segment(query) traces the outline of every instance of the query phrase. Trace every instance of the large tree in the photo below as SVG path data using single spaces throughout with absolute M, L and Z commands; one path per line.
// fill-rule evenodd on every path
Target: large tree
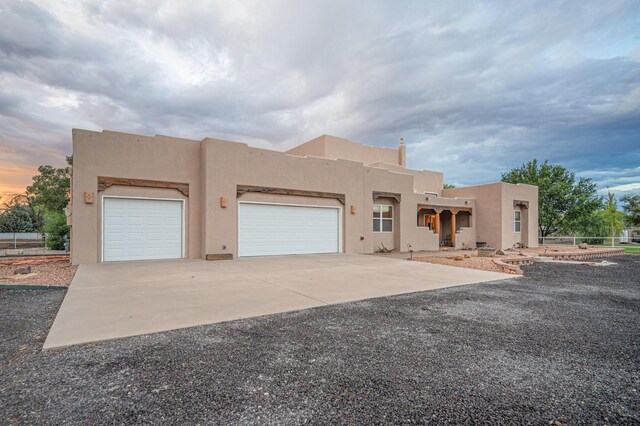
M 589 179 L 581 178 L 576 181 L 575 173 L 570 171 L 563 166 L 550 164 L 546 161 L 541 164 L 535 159 L 502 175 L 502 182 L 531 184 L 538 186 L 539 194 L 539 230 L 540 236 L 547 236 L 560 233 L 578 233 L 590 216 L 602 206 L 602 198 L 597 195 L 597 186 Z
M 632 226 L 640 226 L 640 194 L 634 195 L 625 195 L 619 199 L 624 203 L 623 209 L 626 214 L 625 218 L 628 224 Z
M 70 188 L 70 167 L 61 168 L 57 168 L 47 165 L 43 165 L 38 168 L 39 174 L 33 177 L 33 184 L 27 187 L 26 196 L 30 198 L 33 205 L 43 209 L 47 212 L 62 212 L 69 202 Z M 71 165 L 71 157 L 67 157 L 67 162 Z

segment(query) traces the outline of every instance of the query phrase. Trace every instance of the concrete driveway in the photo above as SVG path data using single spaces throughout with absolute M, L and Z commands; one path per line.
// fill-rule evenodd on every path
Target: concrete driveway
M 47 337 L 43 348 L 52 348 L 144 334 L 339 303 L 514 277 L 499 273 L 364 255 L 337 254 L 248 258 L 231 261 L 176 260 L 170 261 L 121 262 L 81 265 L 76 274 Z

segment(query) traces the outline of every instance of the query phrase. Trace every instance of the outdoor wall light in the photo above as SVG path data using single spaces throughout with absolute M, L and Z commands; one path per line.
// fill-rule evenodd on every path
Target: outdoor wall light
M 425 197 L 425 200 L 428 201 L 429 201 L 430 197 Z

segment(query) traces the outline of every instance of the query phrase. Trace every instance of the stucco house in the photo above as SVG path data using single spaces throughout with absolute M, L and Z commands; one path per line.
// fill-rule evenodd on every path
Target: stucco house
M 74 129 L 73 137 L 72 199 L 68 213 L 71 226 L 72 260 L 74 264 L 113 261 L 178 258 L 229 259 L 246 256 L 328 253 L 372 253 L 383 247 L 401 251 L 438 250 L 442 247 L 473 248 L 478 240 L 496 248 L 508 248 L 517 243 L 537 246 L 538 192 L 535 186 L 498 183 L 443 190 L 443 173 L 406 168 L 406 148 L 403 142 L 396 148 L 368 146 L 338 137 L 324 135 L 284 152 L 255 148 L 242 143 L 210 138 L 199 141 L 163 136 L 152 137 L 109 131 L 98 132 Z

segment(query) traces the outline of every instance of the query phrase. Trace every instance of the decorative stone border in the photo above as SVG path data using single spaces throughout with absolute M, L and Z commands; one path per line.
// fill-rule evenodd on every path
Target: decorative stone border
M 562 252 L 551 252 L 540 254 L 540 256 L 549 257 L 555 260 L 567 260 L 578 261 L 594 259 L 615 256 L 619 255 L 624 254 L 624 248 L 613 248 L 611 249 L 605 249 L 593 251 L 586 251 Z
M 492 259 L 494 263 L 504 271 L 502 272 L 514 274 L 521 275 L 522 276 L 523 272 L 519 266 L 526 265 L 530 265 L 534 263 L 534 257 L 528 256 L 521 256 L 517 257 L 512 257 Z

